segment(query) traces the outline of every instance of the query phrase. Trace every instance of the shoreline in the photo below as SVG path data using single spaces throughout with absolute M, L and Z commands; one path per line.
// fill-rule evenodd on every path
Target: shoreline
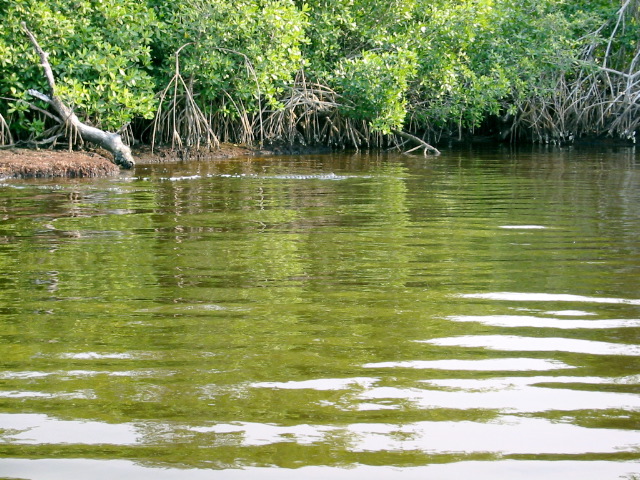
M 100 149 L 78 150 L 71 151 L 65 150 L 36 149 L 11 147 L 0 149 L 0 180 L 12 179 L 49 178 L 105 178 L 119 175 L 122 170 L 110 160 L 112 154 Z M 306 148 L 271 145 L 262 149 L 239 145 L 224 143 L 217 149 L 192 150 L 188 149 L 175 150 L 168 147 L 157 147 L 152 153 L 150 145 L 135 146 L 131 149 L 137 165 L 176 163 L 188 161 L 213 161 L 234 158 L 317 153 L 328 153 L 333 150 L 326 147 Z M 543 145 L 542 147 L 602 148 L 626 148 L 635 147 L 634 142 L 598 137 L 584 137 L 569 145 Z M 487 141 L 485 137 L 475 137 L 470 141 L 449 141 L 449 148 L 462 148 L 466 146 L 485 147 L 489 145 L 505 145 L 504 142 Z M 511 145 L 510 148 L 522 148 L 523 146 Z
M 76 151 L 20 148 L 0 149 L 0 179 L 57 178 L 103 178 L 116 176 L 120 173 L 121 169 L 109 160 L 110 154 L 100 150 L 80 150 Z M 132 149 L 137 165 L 178 162 L 186 160 L 214 160 L 246 156 L 267 155 L 272 152 L 256 150 L 246 147 L 229 144 L 222 144 L 219 149 L 193 152 L 183 150 L 179 151 L 166 148 L 158 148 L 152 153 L 150 147 L 144 146 Z

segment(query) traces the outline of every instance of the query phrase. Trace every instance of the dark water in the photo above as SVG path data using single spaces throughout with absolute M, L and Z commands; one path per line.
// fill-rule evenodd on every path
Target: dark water
M 632 150 L 515 152 L 505 149 L 446 153 L 438 159 L 377 155 L 282 157 L 139 167 L 117 179 L 94 181 L 3 181 L 0 197 L 0 477 L 39 480 L 79 478 L 194 479 L 356 479 L 461 479 L 632 479 L 640 475 L 640 157 Z

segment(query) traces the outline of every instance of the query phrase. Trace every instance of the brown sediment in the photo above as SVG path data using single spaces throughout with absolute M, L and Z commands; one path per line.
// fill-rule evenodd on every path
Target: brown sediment
M 121 169 L 107 158 L 109 154 L 101 150 L 93 151 L 38 150 L 17 148 L 10 149 L 0 149 L 0 178 L 51 178 L 56 177 L 79 178 L 90 178 L 117 176 Z M 150 148 L 144 146 L 134 149 L 134 156 L 137 164 L 166 163 L 184 161 L 188 160 L 205 161 L 235 157 L 267 154 L 268 152 L 258 151 L 242 146 L 227 144 L 221 144 L 219 149 L 193 151 L 185 150 L 174 150 L 163 148 L 155 149 L 152 153 Z
M 165 147 L 157 147 L 152 150 L 150 146 L 145 145 L 137 146 L 132 149 L 135 160 L 137 164 L 169 163 L 192 160 L 195 161 L 205 161 L 230 158 L 235 157 L 242 157 L 269 154 L 273 152 L 257 150 L 246 146 L 227 143 L 221 143 L 218 148 L 208 149 L 191 149 L 187 148 L 177 149 L 173 149 Z
M 120 171 L 118 167 L 106 158 L 96 153 L 89 152 L 18 149 L 10 149 L 6 150 L 0 149 L 0 178 L 38 178 L 61 177 L 73 178 L 96 177 L 105 177 L 117 175 Z

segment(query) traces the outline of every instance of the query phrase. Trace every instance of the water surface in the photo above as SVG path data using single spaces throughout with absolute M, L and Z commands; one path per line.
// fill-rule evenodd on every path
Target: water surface
M 368 154 L 238 159 L 218 162 L 140 166 L 116 179 L 85 181 L 1 181 L 0 203 L 0 477 L 45 480 L 80 477 L 155 479 L 342 478 L 609 479 L 640 477 L 640 225 L 640 160 L 633 150 L 556 150 L 514 151 L 504 148 L 478 151 L 449 151 L 437 158 Z

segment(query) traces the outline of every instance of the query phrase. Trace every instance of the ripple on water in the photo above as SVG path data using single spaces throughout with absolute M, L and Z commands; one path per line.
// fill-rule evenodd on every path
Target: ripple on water
M 582 302 L 612 304 L 621 304 L 640 305 L 640 299 L 609 298 L 603 297 L 592 297 L 579 295 L 563 294 L 535 293 L 505 292 L 494 292 L 490 293 L 459 294 L 463 298 L 470 298 L 494 300 L 514 301 L 557 302 Z
M 640 346 L 576 339 L 544 337 L 530 337 L 499 335 L 470 335 L 464 336 L 440 338 L 425 340 L 418 340 L 417 343 L 425 343 L 440 346 L 453 346 L 492 349 L 490 350 L 541 352 L 545 351 L 579 353 L 601 355 L 640 356 Z
M 458 322 L 476 322 L 491 326 L 506 327 L 523 327 L 544 328 L 567 329 L 603 329 L 626 328 L 633 328 L 640 327 L 640 319 L 620 319 L 598 320 L 571 320 L 552 318 L 546 318 L 533 316 L 511 315 L 491 315 L 487 316 L 451 316 L 447 319 Z
M 559 361 L 527 358 L 503 358 L 501 359 L 461 360 L 452 359 L 450 360 L 438 360 L 422 361 L 418 360 L 410 361 L 388 362 L 369 363 L 362 366 L 365 368 L 396 368 L 429 369 L 457 371 L 543 371 L 576 368 Z
M 90 377 L 100 375 L 118 377 L 129 377 L 133 378 L 148 377 L 161 377 L 175 374 L 172 370 L 150 369 L 140 369 L 138 370 L 64 370 L 46 372 L 34 371 L 12 371 L 0 372 L 0 379 L 11 380 L 27 380 L 43 378 L 55 376 L 63 378 L 76 378 Z
M 257 388 L 290 389 L 290 390 L 307 389 L 318 390 L 322 391 L 327 390 L 343 390 L 353 388 L 367 388 L 379 379 L 374 378 L 356 377 L 357 378 L 333 379 L 314 379 L 302 381 L 274 382 L 259 382 L 251 384 L 252 387 Z
M 546 419 L 526 418 L 511 416 L 502 416 L 485 423 L 464 421 L 460 422 L 419 422 L 402 425 L 384 424 L 352 424 L 347 429 L 354 437 L 354 451 L 424 451 L 435 453 L 488 452 L 502 455 L 513 454 L 578 454 L 586 451 L 606 453 L 632 449 L 640 440 L 640 431 L 633 431 L 587 428 L 569 424 L 555 423 Z
M 498 412 L 521 413 L 539 413 L 553 411 L 627 409 L 640 409 L 640 398 L 637 394 L 600 391 L 589 391 L 579 390 L 576 386 L 593 384 L 583 383 L 577 378 L 557 381 L 552 377 L 510 377 L 483 380 L 453 379 L 442 381 L 424 380 L 420 387 L 408 388 L 390 387 L 384 386 L 371 389 L 361 393 L 358 397 L 363 403 L 359 406 L 360 410 L 366 411 L 371 409 L 368 405 L 382 403 L 386 406 L 410 403 L 414 408 L 429 409 L 452 409 L 461 410 L 484 409 Z M 553 382 L 553 387 L 540 386 L 544 382 L 548 383 Z M 564 382 L 567 388 L 561 388 Z
M 596 314 L 592 312 L 588 312 L 580 310 L 561 310 L 557 311 L 548 311 L 544 313 L 548 315 L 567 316 L 587 316 L 596 315 Z
M 6 432 L 1 438 L 5 438 L 16 444 L 82 444 L 91 445 L 102 444 L 129 445 L 137 443 L 138 436 L 133 425 L 129 424 L 110 424 L 94 421 L 80 421 L 60 420 L 44 414 L 0 414 L 0 424 Z
M 111 359 L 132 359 L 136 358 L 133 354 L 129 353 L 109 353 L 87 352 L 79 352 L 77 353 L 64 353 L 59 355 L 59 357 L 64 359 L 81 360 Z
M 183 181 L 198 180 L 204 178 L 230 178 L 245 179 L 268 180 L 327 180 L 331 181 L 351 179 L 355 178 L 360 179 L 365 179 L 372 178 L 371 176 L 355 175 L 339 175 L 332 173 L 306 174 L 279 174 L 269 175 L 247 174 L 207 174 L 203 176 L 198 174 L 181 176 L 167 177 L 160 178 L 161 181 Z M 143 177 L 139 180 L 146 180 Z
M 593 184 L 587 186 L 564 159 L 557 174 L 519 163 L 439 161 L 429 165 L 404 158 L 375 158 L 361 170 L 359 155 L 334 166 L 262 159 L 258 162 L 149 168 L 143 183 L 120 178 L 121 191 L 109 191 L 108 185 L 71 184 L 53 197 L 11 189 L 5 200 L 3 265 L 7 277 L 2 317 L 0 441 L 14 458 L 0 458 L 0 476 L 37 480 L 134 478 L 138 480 L 383 478 L 599 480 L 621 476 L 639 467 L 618 460 L 638 459 L 640 403 L 638 370 L 636 268 L 638 191 L 635 170 L 599 169 Z M 93 242 L 60 242 L 58 236 L 77 231 Z M 504 455 L 522 456 L 536 461 L 504 461 Z M 49 223 L 62 230 L 42 230 Z
M 546 229 L 547 227 L 539 225 L 503 225 L 498 228 L 507 229 L 528 230 L 533 230 Z
M 296 480 L 303 478 L 307 480 L 350 480 L 357 478 L 408 480 L 423 480 L 427 478 L 442 480 L 458 480 L 466 478 L 477 480 L 494 480 L 500 478 L 512 480 L 527 480 L 543 478 L 547 480 L 566 480 L 572 478 L 583 480 L 602 480 L 606 478 L 629 478 L 640 470 L 632 462 L 622 462 L 558 460 L 548 461 L 538 459 L 530 460 L 461 461 L 443 464 L 436 463 L 425 466 L 411 467 L 355 465 L 349 468 L 339 468 L 323 466 L 307 466 L 291 469 L 256 467 L 246 467 L 241 469 L 213 470 L 205 469 L 159 468 L 128 460 L 58 459 L 0 459 L 0 469 L 12 478 L 30 478 L 34 480 L 55 480 L 73 478 L 85 478 L 90 471 L 92 480 L 111 480 L 115 478 L 134 478 L 138 480 L 210 480 L 214 475 L 217 480 Z
M 640 432 L 617 430 L 584 428 L 576 425 L 556 423 L 546 419 L 528 418 L 504 415 L 483 423 L 464 421 L 425 421 L 400 424 L 378 423 L 354 423 L 342 426 L 305 424 L 295 425 L 280 425 L 245 422 L 222 423 L 191 428 L 191 431 L 201 434 L 214 434 L 220 442 L 225 435 L 234 439 L 245 447 L 250 447 L 289 443 L 305 445 L 323 442 L 330 438 L 344 437 L 349 440 L 353 452 L 416 451 L 438 454 L 481 452 L 499 454 L 578 454 L 586 451 L 608 453 L 631 449 L 640 439 Z

